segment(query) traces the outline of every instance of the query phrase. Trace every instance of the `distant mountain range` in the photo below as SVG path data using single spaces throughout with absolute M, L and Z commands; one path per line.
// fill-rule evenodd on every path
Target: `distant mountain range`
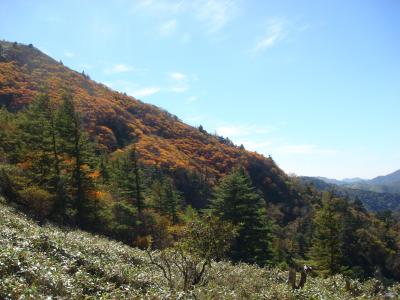
M 333 179 L 325 177 L 317 176 L 319 177 L 315 177 L 325 182 L 338 185 L 352 184 L 354 183 L 363 182 L 367 180 L 360 178 L 346 178 L 341 180 Z
M 346 197 L 352 200 L 358 199 L 362 201 L 366 208 L 373 211 L 383 211 L 385 210 L 400 211 L 400 170 L 399 170 L 384 176 L 379 176 L 370 180 L 359 178 L 352 178 L 340 180 L 321 177 L 309 177 L 303 176 L 298 179 L 304 184 L 313 186 L 317 191 L 328 191 L 333 192 L 336 196 Z
M 334 184 L 345 187 L 381 193 L 400 193 L 400 169 L 394 172 L 387 175 L 381 176 L 376 177 L 372 179 L 352 178 L 345 179 L 341 180 L 333 179 L 322 177 L 315 177 L 327 183 Z

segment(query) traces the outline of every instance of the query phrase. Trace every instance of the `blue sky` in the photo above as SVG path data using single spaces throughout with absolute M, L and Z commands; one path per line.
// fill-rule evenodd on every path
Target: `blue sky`
M 88 73 L 94 80 L 166 109 L 191 125 L 202 125 L 210 132 L 216 132 L 251 150 L 271 156 L 286 172 L 302 175 L 318 175 L 337 178 L 358 176 L 368 178 L 388 173 L 400 168 L 400 0 L 335 0 L 329 1 L 265 0 L 196 0 L 188 1 L 176 0 L 56 1 L 0 0 L 0 39 L 32 44 L 71 68 Z

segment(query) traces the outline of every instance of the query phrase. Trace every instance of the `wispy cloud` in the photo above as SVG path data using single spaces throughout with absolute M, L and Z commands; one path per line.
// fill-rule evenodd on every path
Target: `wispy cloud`
M 64 56 L 70 58 L 75 56 L 76 55 L 72 52 L 68 50 L 64 50 Z
M 228 137 L 241 137 L 245 136 L 254 135 L 267 134 L 273 131 L 273 128 L 269 127 L 263 127 L 255 125 L 246 125 L 248 126 L 240 125 L 222 125 L 224 126 L 219 126 L 216 128 L 216 132 L 220 135 Z
M 134 69 L 134 68 L 128 65 L 124 64 L 116 64 L 110 67 L 111 68 L 106 68 L 104 71 L 105 74 L 116 74 L 133 71 Z
M 188 1 L 180 0 L 138 0 L 133 6 L 133 12 L 138 14 L 138 12 L 147 14 L 152 17 L 159 18 L 158 16 L 169 17 L 175 21 L 175 23 L 165 23 L 165 31 L 169 33 L 172 28 L 176 31 L 177 18 L 181 17 L 184 13 L 189 19 L 196 21 L 202 25 L 208 33 L 217 33 L 231 21 L 237 15 L 240 10 L 239 5 L 240 0 L 192 0 Z M 180 38 L 184 43 L 191 39 L 190 33 L 186 33 Z
M 237 1 L 231 0 L 208 0 L 206 1 L 197 1 L 195 6 L 197 18 L 206 25 L 208 32 L 213 33 L 217 32 L 223 28 L 226 24 L 234 18 L 238 12 L 238 5 Z
M 235 144 L 239 145 L 241 144 L 245 146 L 245 148 L 251 151 L 256 151 L 265 155 L 269 155 L 273 146 L 281 142 L 282 138 L 273 137 L 272 134 L 276 129 L 271 126 L 252 124 L 243 125 L 233 124 L 224 124 L 215 128 L 215 132 L 219 135 L 230 138 Z
M 185 4 L 183 0 L 140 0 L 136 1 L 133 7 L 134 12 L 139 10 L 142 11 L 144 10 L 150 13 L 159 14 L 172 14 L 177 13 L 184 9 L 184 4 Z
M 249 150 L 252 151 L 256 151 L 265 155 L 270 154 L 271 146 L 273 145 L 274 141 L 274 139 L 264 139 L 260 141 L 251 140 L 245 139 L 246 140 L 238 141 L 242 144 Z
M 104 83 L 105 85 L 118 91 L 127 93 L 129 95 L 137 98 L 141 98 L 156 94 L 160 92 L 161 88 L 157 86 L 142 86 L 134 82 L 123 80 L 118 79 L 118 80 L 109 81 Z
M 179 72 L 172 72 L 168 73 L 168 79 L 172 82 L 172 86 L 170 89 L 170 91 L 177 93 L 182 93 L 187 91 L 188 89 L 189 91 L 189 80 L 187 75 L 183 73 Z
M 243 144 L 248 149 L 252 151 L 256 151 L 262 154 L 267 155 L 273 154 L 282 157 L 307 156 L 320 156 L 322 157 L 335 155 L 339 152 L 336 150 L 322 147 L 318 145 L 309 143 L 300 143 L 298 144 L 292 143 L 282 136 L 274 136 L 273 133 L 277 131 L 274 127 L 266 126 L 260 126 L 255 124 L 249 125 L 224 124 L 215 128 L 216 133 L 225 137 L 229 137 L 231 139 L 237 144 Z
M 269 22 L 269 23 L 265 31 L 265 34 L 259 39 L 254 47 L 253 46 L 252 52 L 255 53 L 263 51 L 274 46 L 278 42 L 284 39 L 286 33 L 285 30 L 285 23 L 283 20 L 279 19 L 274 19 Z
M 142 88 L 130 90 L 127 93 L 137 98 L 145 97 L 156 94 L 156 93 L 160 92 L 161 89 L 158 87 L 145 87 L 143 88 Z
M 187 75 L 180 72 L 170 72 L 168 75 L 169 78 L 176 81 L 186 81 L 187 79 Z
M 177 23 L 176 19 L 171 19 L 173 20 L 170 20 L 161 24 L 159 31 L 161 36 L 166 37 L 170 36 L 174 34 L 177 28 Z
M 238 126 L 221 126 L 216 128 L 216 131 L 219 135 L 227 137 L 235 137 L 240 136 L 247 135 L 247 130 L 242 127 Z

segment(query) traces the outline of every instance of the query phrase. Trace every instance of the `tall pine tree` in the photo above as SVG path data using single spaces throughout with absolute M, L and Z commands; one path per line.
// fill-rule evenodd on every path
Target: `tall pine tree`
M 251 263 L 256 263 L 260 265 L 265 265 L 268 261 L 272 259 L 271 243 L 271 227 L 267 221 L 266 218 L 264 201 L 252 186 L 250 178 L 245 172 L 243 168 L 235 169 L 231 174 L 224 177 L 214 191 L 214 198 L 211 202 L 211 211 L 223 220 L 228 221 L 239 228 L 238 235 L 230 252 L 230 257 L 235 261 L 241 261 Z
M 140 167 L 138 155 L 135 147 L 130 147 L 127 152 L 114 163 L 113 174 L 114 185 L 120 197 L 125 200 L 129 203 L 136 208 L 138 214 L 140 215 L 145 207 L 144 198 L 144 187 L 142 170 Z
M 323 193 L 322 208 L 317 211 L 314 220 L 315 231 L 310 252 L 311 264 L 315 265 L 318 271 L 323 275 L 331 275 L 339 272 L 343 269 L 342 236 L 343 228 L 341 215 L 338 211 L 337 203 L 337 199 L 333 198 L 331 194 L 327 192 Z
M 19 144 L 18 151 L 19 157 L 19 161 L 26 165 L 26 168 L 31 172 L 31 176 L 33 183 L 55 192 L 57 191 L 60 173 L 59 162 L 59 156 L 57 131 L 55 127 L 54 117 L 54 111 L 51 105 L 49 97 L 45 94 L 41 94 L 35 100 L 22 114 L 18 120 L 19 134 L 18 138 Z
M 150 188 L 149 193 L 149 197 L 152 205 L 158 212 L 171 218 L 172 223 L 175 224 L 178 222 L 178 213 L 182 206 L 182 198 L 176 189 L 171 178 L 162 177 L 154 181 Z
M 93 164 L 94 150 L 83 128 L 80 116 L 76 110 L 72 96 L 69 94 L 64 95 L 62 104 L 58 112 L 56 126 L 60 137 L 60 141 L 63 154 L 63 162 L 64 176 L 67 187 L 67 191 L 72 195 L 72 208 L 76 210 L 76 215 L 78 224 L 85 225 L 85 209 L 87 208 L 88 192 L 92 187 L 92 183 L 88 175 L 91 170 L 91 165 Z

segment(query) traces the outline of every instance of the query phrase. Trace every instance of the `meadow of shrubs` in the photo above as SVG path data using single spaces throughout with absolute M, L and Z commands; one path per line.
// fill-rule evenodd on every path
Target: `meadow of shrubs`
M 262 268 L 245 263 L 233 264 L 226 261 L 212 262 L 200 282 L 185 292 L 181 287 L 181 273 L 175 268 L 171 268 L 171 278 L 175 283 L 174 288 L 170 286 L 161 269 L 151 263 L 147 252 L 108 239 L 77 230 L 56 227 L 50 224 L 40 226 L 30 218 L 2 201 L 0 205 L 0 299 L 185 299 L 399 299 L 400 291 L 400 283 L 384 288 L 379 282 L 373 279 L 367 281 L 347 280 L 341 275 L 325 278 L 309 276 L 303 289 L 293 290 L 287 283 L 288 273 L 277 268 Z M 152 253 L 153 258 L 161 253 L 157 251 Z

